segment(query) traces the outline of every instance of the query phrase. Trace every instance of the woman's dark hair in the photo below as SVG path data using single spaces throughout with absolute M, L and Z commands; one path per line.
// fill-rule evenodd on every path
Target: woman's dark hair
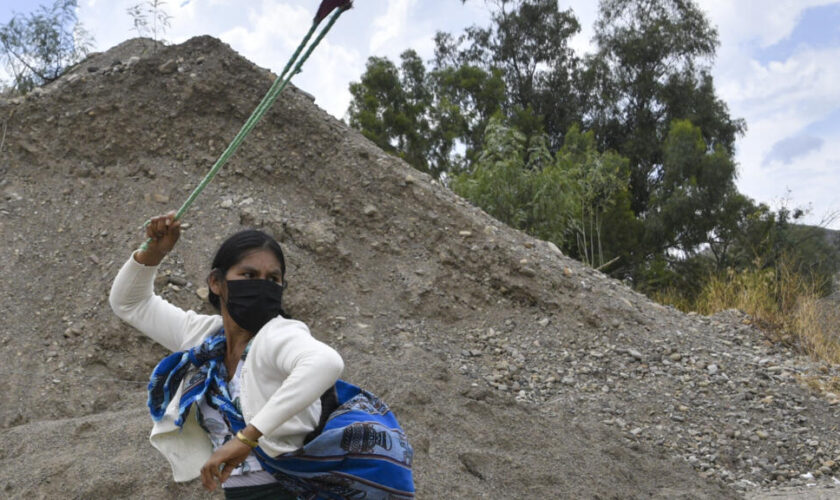
M 219 248 L 212 262 L 212 273 L 220 273 L 221 279 L 225 276 L 228 270 L 239 262 L 248 254 L 256 250 L 265 249 L 272 251 L 280 263 L 282 275 L 284 280 L 286 271 L 284 256 L 280 245 L 274 238 L 259 230 L 250 229 L 238 232 L 229 237 Z M 216 309 L 220 311 L 220 297 L 210 290 L 208 299 Z

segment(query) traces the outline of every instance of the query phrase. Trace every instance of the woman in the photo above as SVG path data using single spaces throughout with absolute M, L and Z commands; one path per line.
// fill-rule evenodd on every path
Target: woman
M 414 489 L 410 471 L 412 451 L 389 409 L 373 396 L 337 379 L 344 368 L 342 358 L 332 348 L 313 338 L 305 324 L 283 317 L 282 294 L 285 284 L 285 261 L 279 244 L 267 234 L 253 230 L 238 232 L 223 243 L 215 256 L 209 276 L 210 301 L 221 314 L 203 315 L 177 308 L 152 292 L 156 268 L 180 238 L 180 224 L 171 213 L 151 219 L 145 231 L 150 240 L 147 249 L 136 251 L 120 270 L 111 289 L 110 302 L 116 315 L 173 352 L 156 367 L 149 385 L 149 406 L 155 423 L 149 440 L 170 462 L 176 482 L 200 478 L 206 489 L 213 491 L 220 482 L 227 498 L 296 498 L 300 495 L 343 498 L 369 489 L 367 498 L 412 498 Z M 377 477 L 400 477 L 394 484 L 373 484 L 353 461 L 361 453 L 382 463 Z

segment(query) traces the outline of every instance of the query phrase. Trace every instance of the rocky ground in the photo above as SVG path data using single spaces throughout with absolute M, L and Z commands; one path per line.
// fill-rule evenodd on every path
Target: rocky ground
M 710 317 L 689 315 L 655 304 L 619 282 L 562 255 L 556 247 L 507 228 L 321 111 L 307 94 L 290 87 L 185 217 L 186 230 L 178 249 L 163 263 L 156 290 L 178 306 L 210 312 L 203 290 L 211 256 L 222 238 L 245 225 L 274 233 L 288 253 L 290 313 L 308 323 L 316 336 L 339 349 L 347 364 L 344 378 L 372 390 L 391 404 L 416 448 L 418 498 L 766 498 L 801 494 L 829 498 L 840 469 L 840 375 L 836 368 L 818 364 L 786 347 L 770 344 L 745 316 L 733 310 Z M 164 351 L 117 320 L 107 306 L 107 293 L 116 270 L 142 240 L 139 227 L 147 217 L 178 207 L 245 121 L 274 78 L 213 38 L 200 37 L 177 46 L 152 48 L 149 41 L 134 40 L 94 56 L 51 85 L 22 98 L 0 100 L 0 261 L 3 267 L 0 344 L 0 492 L 10 498 L 206 497 L 197 484 L 177 485 L 146 440 L 145 379 Z

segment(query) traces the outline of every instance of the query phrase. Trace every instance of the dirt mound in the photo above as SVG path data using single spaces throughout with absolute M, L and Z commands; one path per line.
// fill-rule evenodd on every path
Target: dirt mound
M 243 226 L 264 228 L 283 242 L 289 265 L 288 305 L 292 315 L 307 322 L 316 336 L 339 349 L 347 365 L 344 378 L 367 388 L 390 402 L 415 445 L 418 498 L 725 498 L 758 484 L 788 483 L 807 471 L 829 477 L 840 462 L 836 397 L 808 390 L 809 381 L 830 382 L 837 373 L 767 344 L 742 316 L 690 317 L 652 303 L 623 285 L 562 255 L 555 247 L 507 228 L 321 111 L 307 94 L 290 87 L 184 219 L 188 227 L 177 250 L 163 263 L 156 290 L 180 307 L 211 311 L 199 296 L 213 252 L 224 237 Z M 145 379 L 164 351 L 116 319 L 106 303 L 113 274 L 141 241 L 140 226 L 147 217 L 179 206 L 242 125 L 275 77 L 211 37 L 201 37 L 150 52 L 142 42 L 127 42 L 80 65 L 62 79 L 24 99 L 0 101 L 5 140 L 0 152 L 0 259 L 3 263 L 0 312 L 6 320 L 0 338 L 0 489 L 6 497 L 203 497 L 199 484 L 173 485 L 166 467 L 144 439 L 150 423 L 143 410 Z

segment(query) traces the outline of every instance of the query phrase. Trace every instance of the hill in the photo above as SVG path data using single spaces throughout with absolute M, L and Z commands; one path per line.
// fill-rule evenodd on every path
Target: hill
M 761 485 L 796 484 L 804 472 L 829 477 L 839 465 L 837 372 L 769 343 L 736 311 L 710 317 L 687 315 L 655 304 L 621 284 L 561 254 L 555 247 L 502 225 L 321 111 L 307 94 L 290 87 L 185 217 L 186 232 L 157 279 L 157 292 L 179 306 L 209 312 L 212 308 L 200 297 L 212 255 L 222 239 L 245 225 L 274 233 L 287 251 L 290 313 L 308 323 L 314 335 L 335 347 L 346 360 L 345 378 L 383 397 L 393 408 L 415 446 L 418 498 L 729 498 Z M 0 347 L 0 491 L 10 498 L 99 497 L 205 498 L 199 484 L 174 485 L 167 467 L 145 439 L 151 423 L 144 409 L 146 379 L 165 351 L 119 321 L 108 308 L 107 293 L 116 271 L 142 240 L 140 226 L 147 217 L 178 207 L 240 127 L 275 78 L 214 38 L 200 37 L 152 52 L 138 39 L 93 56 L 53 84 L 24 98 L 0 100 L 4 132 L 0 155 L 0 259 L 3 263 Z

